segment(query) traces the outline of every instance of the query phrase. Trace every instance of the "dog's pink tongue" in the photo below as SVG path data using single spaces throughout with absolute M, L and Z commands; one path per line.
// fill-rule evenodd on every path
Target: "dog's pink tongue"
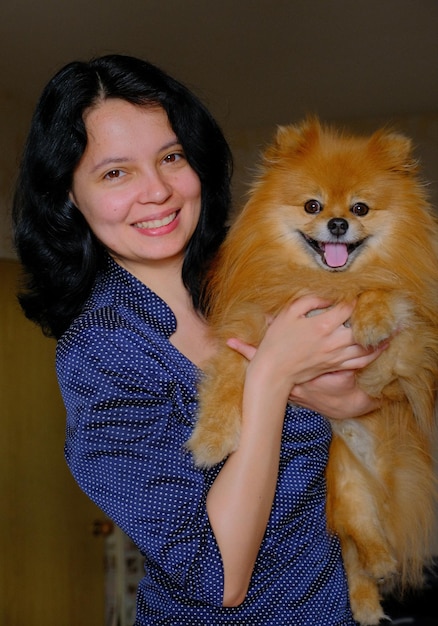
M 342 267 L 346 263 L 348 259 L 348 255 L 347 246 L 341 243 L 325 243 L 324 250 L 324 254 L 325 260 L 328 266 L 333 267 Z

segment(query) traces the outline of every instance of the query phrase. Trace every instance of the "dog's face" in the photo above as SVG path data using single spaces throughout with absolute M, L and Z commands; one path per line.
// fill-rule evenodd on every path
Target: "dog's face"
M 378 219 L 370 214 L 370 199 L 364 195 L 348 194 L 343 198 L 334 198 L 329 189 L 319 186 L 318 193 L 310 194 L 307 199 L 302 198 L 300 202 L 293 205 L 292 220 L 286 220 L 291 233 L 300 241 L 300 246 L 304 253 L 304 259 L 317 264 L 323 268 L 332 271 L 342 271 L 347 269 L 361 253 L 365 252 L 370 246 L 376 245 L 377 241 L 382 234 L 382 228 L 378 228 Z
M 407 212 L 406 205 L 412 204 L 412 194 L 407 183 L 414 178 L 415 165 L 410 155 L 410 141 L 403 136 L 381 132 L 367 138 L 344 136 L 324 128 L 314 119 L 298 127 L 292 126 L 279 128 L 275 143 L 265 152 L 262 175 L 254 187 L 252 200 L 247 208 L 247 219 L 264 220 L 271 237 L 288 245 L 292 244 L 295 263 L 311 267 L 319 267 L 332 272 L 341 272 L 367 263 L 388 252 L 388 246 L 393 245 L 394 234 L 400 246 L 401 238 L 408 236 L 416 221 L 410 206 Z

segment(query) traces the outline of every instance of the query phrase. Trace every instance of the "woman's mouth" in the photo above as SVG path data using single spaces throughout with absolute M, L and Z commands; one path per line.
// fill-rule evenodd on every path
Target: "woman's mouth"
M 154 219 L 133 224 L 134 227 L 140 229 L 156 229 L 164 227 L 168 225 L 174 221 L 179 211 L 174 211 L 174 212 L 160 219 Z

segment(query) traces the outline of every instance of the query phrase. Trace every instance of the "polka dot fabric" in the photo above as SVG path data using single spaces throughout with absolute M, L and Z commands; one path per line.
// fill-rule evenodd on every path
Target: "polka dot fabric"
M 221 466 L 205 471 L 196 469 L 184 446 L 193 429 L 197 404 L 196 384 L 200 371 L 168 341 L 177 326 L 174 315 L 167 305 L 145 286 L 111 260 L 107 269 L 100 276 L 84 311 L 59 341 L 57 349 L 57 374 L 67 413 L 65 456 L 72 473 L 83 491 L 130 536 L 145 556 L 145 575 L 139 586 L 135 626 L 171 625 L 176 626 L 256 626 L 353 625 L 338 541 L 327 534 L 324 509 L 325 493 L 324 471 L 330 439 L 330 427 L 326 420 L 314 412 L 290 406 L 286 414 L 277 492 L 246 600 L 237 608 L 222 608 L 223 574 L 221 558 L 206 512 L 206 495 Z

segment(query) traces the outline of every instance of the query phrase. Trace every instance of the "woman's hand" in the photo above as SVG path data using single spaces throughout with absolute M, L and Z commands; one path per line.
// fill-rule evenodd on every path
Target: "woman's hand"
M 297 404 L 317 411 L 329 417 L 342 419 L 362 415 L 371 411 L 378 407 L 378 401 L 369 397 L 357 385 L 354 371 L 362 368 L 374 361 L 389 344 L 385 343 L 375 350 L 367 350 L 354 342 L 352 331 L 343 324 L 351 315 L 354 305 L 339 305 L 323 311 L 318 315 L 307 317 L 308 312 L 314 309 L 327 307 L 328 303 L 314 297 L 304 297 L 297 301 L 280 313 L 270 325 L 264 339 L 258 349 L 236 338 L 232 338 L 227 342 L 229 346 L 237 351 L 250 361 L 264 359 L 267 368 L 271 369 L 276 380 L 281 375 L 288 386 L 289 400 Z
M 341 419 L 356 417 L 367 414 L 379 407 L 379 401 L 369 396 L 357 385 L 355 373 L 352 369 L 345 371 L 339 371 L 322 375 L 301 385 L 295 385 L 291 391 L 289 399 L 292 403 L 314 410 L 330 418 Z M 381 348 L 372 353 L 376 358 L 382 352 Z

